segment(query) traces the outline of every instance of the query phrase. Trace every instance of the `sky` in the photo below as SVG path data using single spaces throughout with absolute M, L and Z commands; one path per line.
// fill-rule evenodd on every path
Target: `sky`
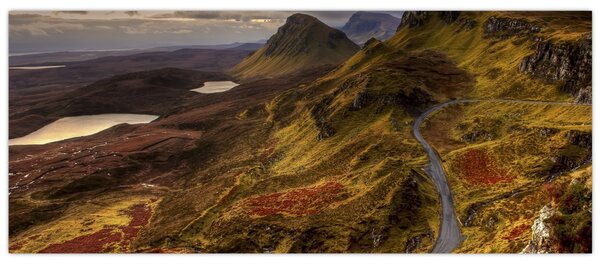
M 263 42 L 276 32 L 278 27 L 284 24 L 287 17 L 296 12 L 276 11 L 42 11 L 12 11 L 9 15 L 9 50 L 10 54 L 19 53 L 57 51 L 127 49 L 179 45 L 201 45 L 224 44 L 236 42 Z M 316 17 L 331 27 L 341 27 L 354 12 L 350 11 L 299 11 Z M 380 11 L 401 18 L 402 11 Z

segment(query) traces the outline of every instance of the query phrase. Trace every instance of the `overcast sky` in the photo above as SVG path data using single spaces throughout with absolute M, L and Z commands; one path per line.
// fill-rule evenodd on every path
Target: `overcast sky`
M 51 12 L 15 11 L 9 13 L 9 53 L 82 50 L 146 48 L 175 45 L 199 45 L 222 44 L 237 42 L 254 42 L 268 39 L 285 21 L 288 16 L 297 12 L 267 11 L 143 11 L 73 11 Z M 313 15 L 332 27 L 341 27 L 354 12 L 350 11 L 307 11 L 302 13 Z M 385 12 L 400 18 L 402 12 Z

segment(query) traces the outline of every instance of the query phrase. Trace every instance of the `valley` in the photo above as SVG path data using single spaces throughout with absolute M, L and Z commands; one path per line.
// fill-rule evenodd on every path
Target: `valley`
M 295 13 L 286 18 L 264 45 L 189 48 L 110 55 L 48 54 L 36 60 L 33 54 L 21 59 L 33 66 L 63 66 L 55 69 L 9 69 L 9 240 L 11 253 L 591 253 L 592 141 L 591 12 L 407 11 L 399 18 L 383 13 L 357 12 L 343 26 L 336 29 L 310 14 Z M 38 62 L 59 57 L 66 61 Z

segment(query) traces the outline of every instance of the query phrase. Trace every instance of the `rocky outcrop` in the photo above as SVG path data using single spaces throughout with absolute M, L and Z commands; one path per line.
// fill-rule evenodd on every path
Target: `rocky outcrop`
M 573 42 L 568 42 L 554 43 L 550 41 L 542 42 L 538 43 L 533 54 L 526 57 L 522 60 L 519 70 L 534 77 L 539 78 L 551 83 L 558 82 L 562 83 L 561 90 L 570 94 L 575 97 L 578 103 L 591 103 L 592 93 L 591 85 L 592 69 L 592 41 L 591 34 L 589 34 Z
M 502 17 L 498 17 L 490 16 L 484 24 L 484 34 L 488 37 L 494 37 L 504 39 L 509 38 L 515 36 L 531 36 L 541 31 L 541 27 L 535 24 L 522 19 L 506 18 Z
M 439 15 L 442 20 L 448 24 L 455 22 L 459 17 L 461 12 L 459 11 L 442 11 L 438 13 L 440 14 Z
M 532 234 L 531 239 L 521 253 L 551 253 L 551 240 L 550 234 L 551 232 L 550 225 L 545 222 L 548 219 L 554 215 L 555 211 L 550 205 L 545 205 L 540 211 L 539 216 L 534 222 L 531 228 L 532 230 Z
M 574 170 L 591 161 L 592 153 L 592 137 L 591 133 L 582 131 L 573 130 L 568 132 L 565 137 L 568 143 L 566 145 L 559 149 L 558 154 L 550 158 L 552 166 L 549 170 L 549 175 L 548 180 L 552 180 L 563 173 Z
M 591 153 L 592 145 L 592 133 L 588 132 L 573 130 L 574 131 L 569 131 L 566 136 L 569 143 L 586 149 Z
M 373 54 L 385 48 L 385 44 L 379 40 L 375 38 L 370 38 L 370 39 L 366 41 L 361 50 L 362 50 L 364 54 L 368 55 Z
M 331 125 L 327 118 L 329 104 L 333 101 L 333 96 L 330 95 L 326 97 L 313 107 L 311 111 L 311 115 L 319 132 L 317 139 L 322 140 L 330 137 L 334 135 L 335 131 Z
M 578 103 L 587 103 L 591 104 L 592 100 L 592 86 L 590 85 L 591 86 L 587 86 L 579 91 L 575 97 L 575 101 Z
M 428 231 L 428 232 L 417 235 L 412 237 L 407 240 L 404 250 L 404 253 L 412 253 L 418 248 L 419 248 L 423 240 L 428 238 L 432 241 L 434 241 L 433 235 L 432 231 Z
M 462 28 L 467 30 L 471 30 L 474 29 L 477 24 L 477 23 L 474 19 L 468 18 L 460 18 L 457 22 L 460 26 Z
M 369 101 L 370 95 L 366 92 L 359 92 L 355 98 L 352 103 L 351 110 L 357 110 L 361 109 L 367 105 Z
M 397 31 L 401 30 L 402 28 L 407 27 L 411 28 L 423 26 L 430 18 L 436 15 L 442 20 L 448 24 L 455 23 L 453 22 L 457 21 L 460 15 L 460 11 L 408 11 L 404 12 L 399 26 L 398 27 Z
M 425 11 L 406 11 L 408 12 L 404 12 L 397 30 L 398 31 L 403 28 L 406 27 L 412 28 L 417 27 L 424 25 L 426 21 L 430 18 L 433 12 Z

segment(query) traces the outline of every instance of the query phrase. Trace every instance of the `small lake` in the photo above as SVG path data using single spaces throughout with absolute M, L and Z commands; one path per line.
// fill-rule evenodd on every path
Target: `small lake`
M 231 81 L 213 81 L 211 82 L 206 82 L 205 81 L 204 86 L 194 89 L 189 90 L 192 91 L 207 94 L 224 92 L 229 90 L 239 85 L 239 84 L 235 83 Z
M 50 66 L 27 66 L 13 67 L 9 67 L 9 70 L 38 70 L 45 69 L 62 68 L 67 66 L 65 65 L 54 65 Z
M 10 145 L 23 145 L 44 144 L 76 137 L 86 136 L 93 134 L 122 123 L 135 124 L 148 123 L 158 118 L 158 116 L 152 115 L 128 114 L 102 114 L 100 115 L 91 115 L 67 117 L 57 120 L 25 136 L 8 140 Z

